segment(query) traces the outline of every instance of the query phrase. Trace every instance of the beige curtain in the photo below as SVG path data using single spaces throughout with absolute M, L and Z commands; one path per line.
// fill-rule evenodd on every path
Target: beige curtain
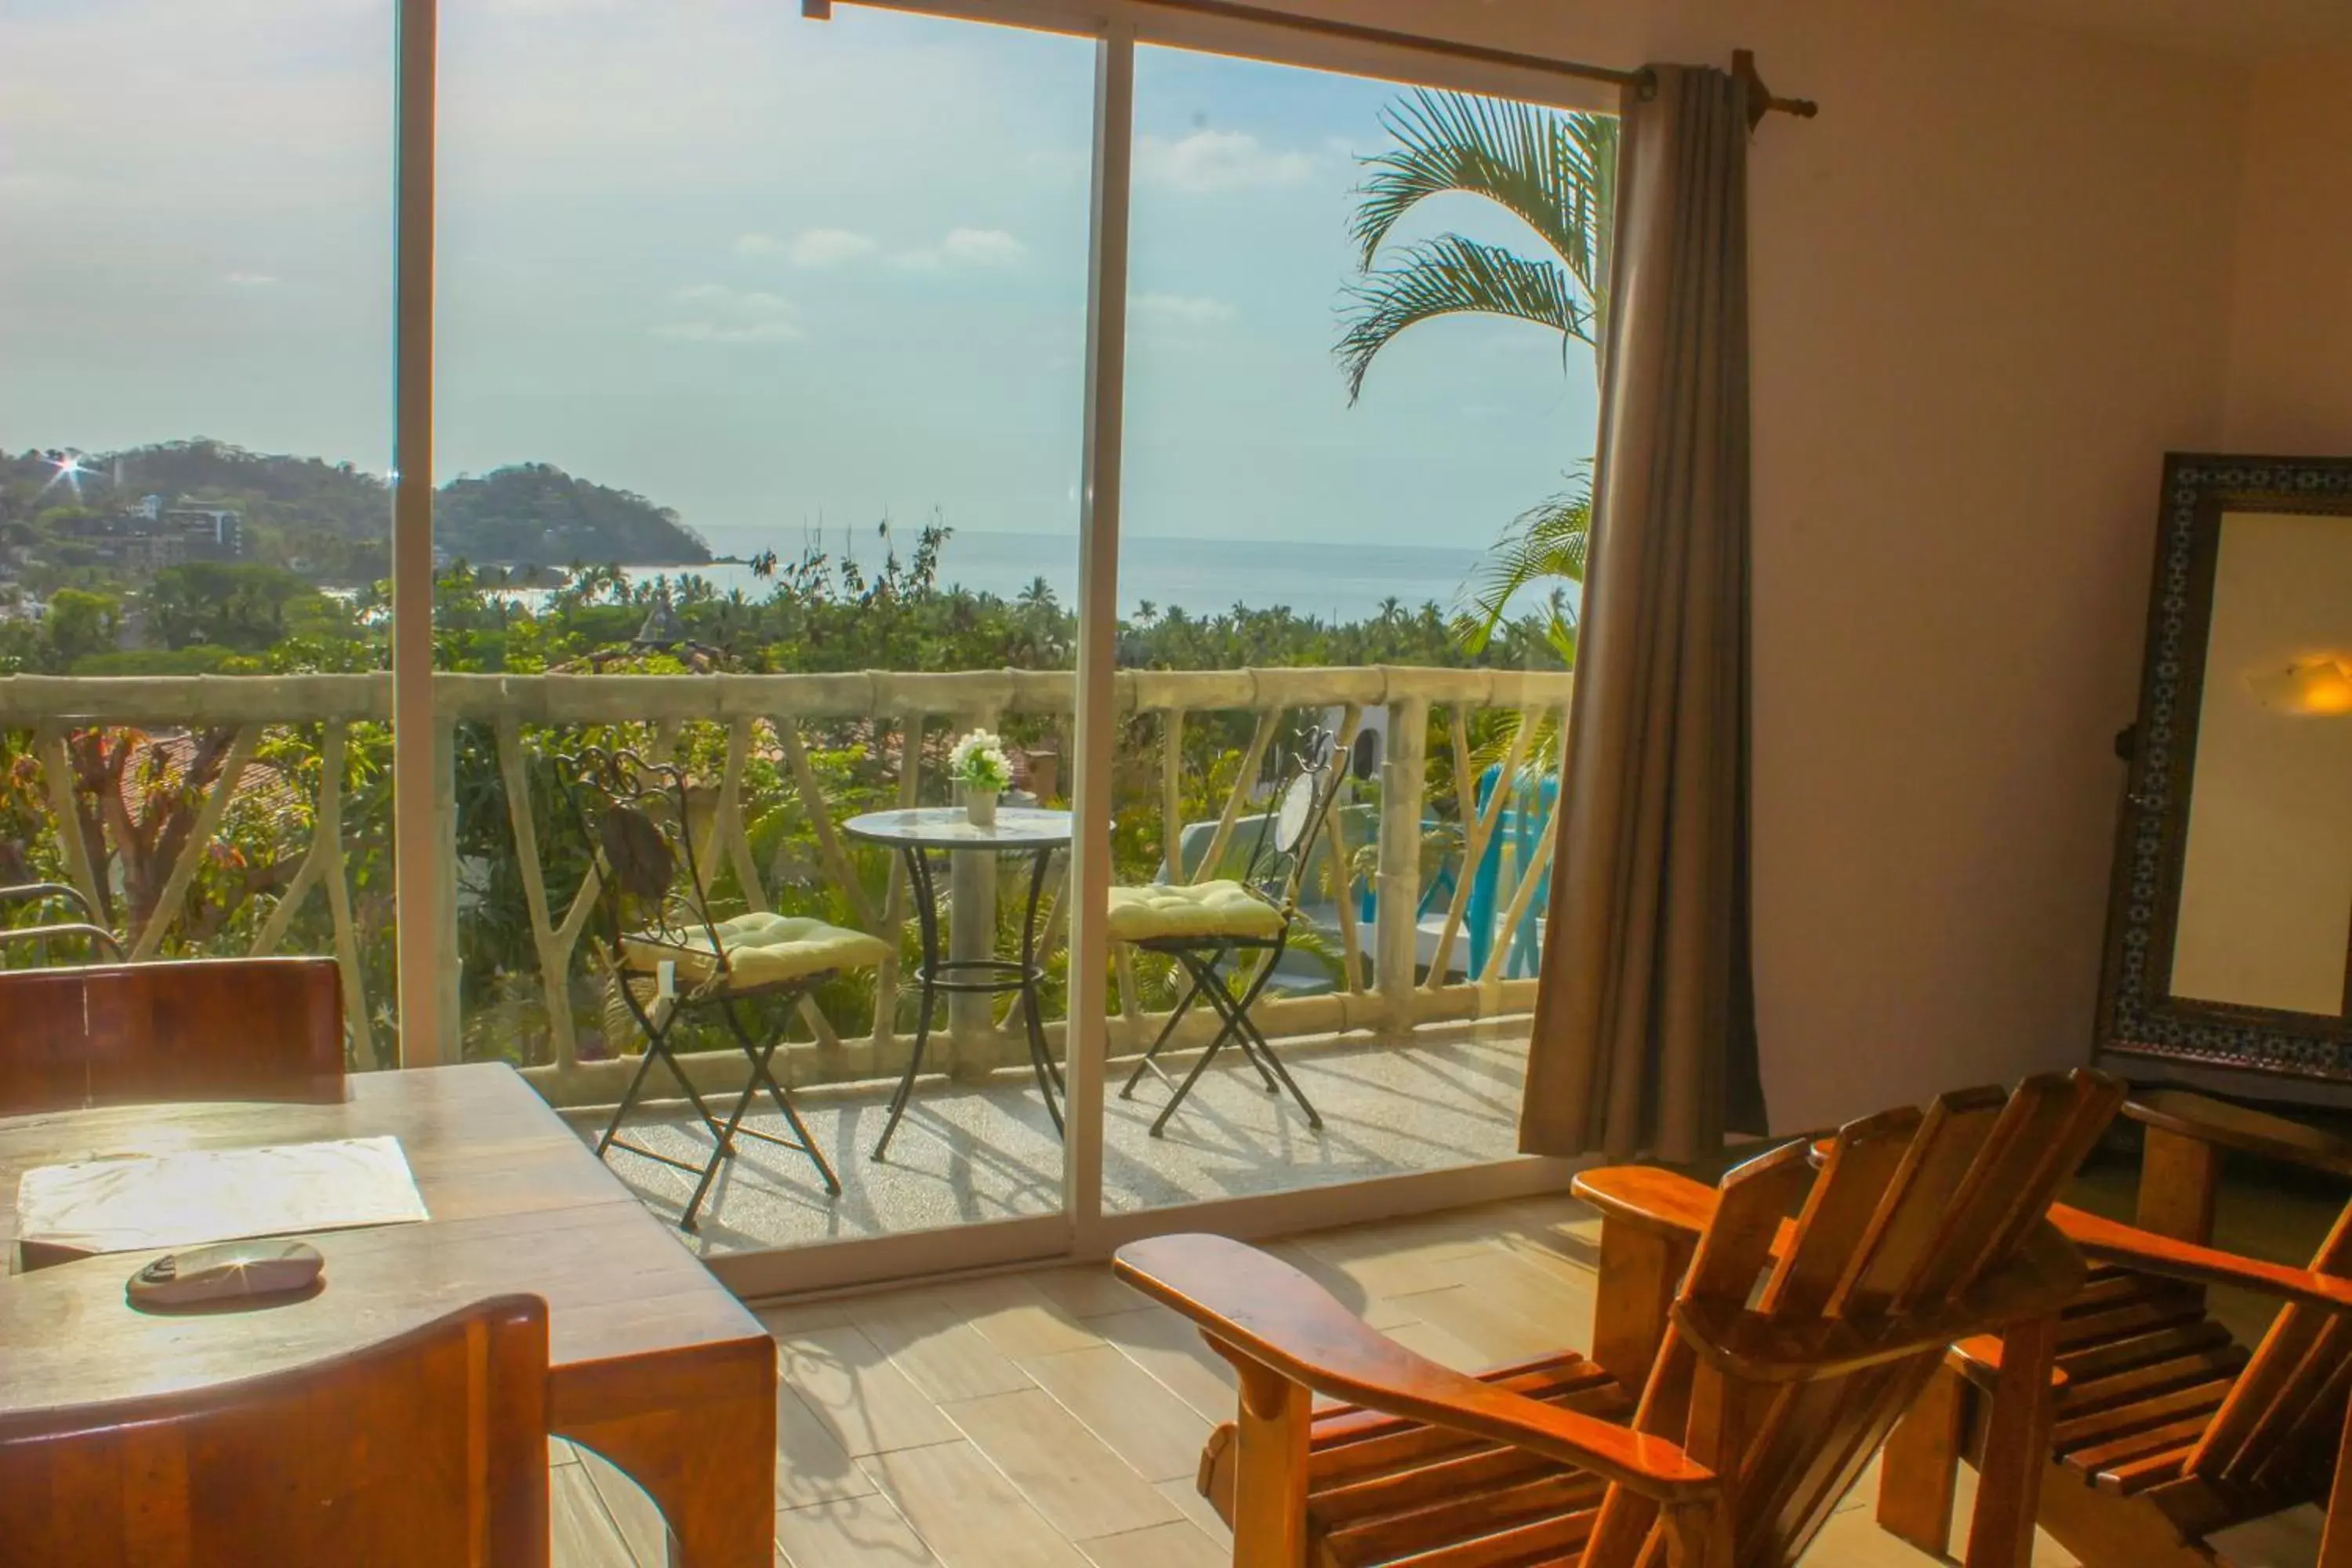
M 1622 129 L 1618 219 L 1593 522 L 1544 955 L 1520 1130 L 1521 1150 L 1557 1156 L 1593 1152 L 1686 1162 L 1718 1152 L 1726 1128 L 1759 1122 L 1748 931 L 1749 426 L 1746 201 L 1747 84 L 1717 69 L 1659 66 L 1652 89 L 1629 89 Z

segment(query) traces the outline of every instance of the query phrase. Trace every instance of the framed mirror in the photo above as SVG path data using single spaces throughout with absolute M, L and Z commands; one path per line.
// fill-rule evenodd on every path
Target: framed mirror
M 2281 458 L 2174 454 L 2166 460 L 2137 721 L 2122 740 L 2130 775 L 2119 828 L 2100 1003 L 2100 1052 L 2352 1084 L 2352 458 Z

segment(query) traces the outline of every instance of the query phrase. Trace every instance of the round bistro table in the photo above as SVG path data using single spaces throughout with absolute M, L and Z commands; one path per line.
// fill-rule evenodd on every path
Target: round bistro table
M 888 810 L 859 815 L 842 824 L 852 838 L 896 847 L 905 860 L 916 902 L 922 950 L 919 1024 L 910 1058 L 891 1101 L 886 1124 L 871 1157 L 882 1160 L 906 1109 L 928 1045 L 935 997 L 940 994 L 1019 994 L 1034 1074 L 1058 1135 L 1064 1125 L 1056 1096 L 1063 1080 L 1045 1042 L 1039 994 L 1045 973 L 1037 949 L 1039 911 L 1050 862 L 1055 851 L 1069 846 L 1075 826 L 1070 812 L 1001 805 L 992 826 L 974 825 L 961 806 Z M 931 856 L 935 853 L 1026 854 L 1032 860 L 1019 958 L 942 958 L 941 928 Z

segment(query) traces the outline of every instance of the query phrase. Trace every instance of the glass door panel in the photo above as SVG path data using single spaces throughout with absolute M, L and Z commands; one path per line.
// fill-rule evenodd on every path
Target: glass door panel
M 390 742 L 375 671 L 385 668 L 391 434 L 393 0 L 39 0 L 0 9 L 0 687 L 19 674 L 68 677 L 0 725 L 0 885 L 62 882 L 72 894 L 0 903 L 0 927 L 77 921 L 106 929 L 131 958 L 311 952 L 340 960 L 350 1062 L 360 1069 L 396 1064 Z M 0 942 L 0 965 L 81 960 L 81 939 Z M 251 683 L 231 697 L 196 677 Z M 63 809 L 89 826 L 61 834 Z
M 1266 64 L 1147 47 L 1137 54 L 1119 648 L 1139 693 L 1119 769 L 1118 878 L 1181 901 L 1230 880 L 1257 888 L 1288 919 L 1228 950 L 1179 937 L 1115 944 L 1104 1207 L 1137 1209 L 1460 1165 L 1512 1155 L 1540 936 L 1562 713 L 1573 581 L 1540 574 L 1480 633 L 1497 556 L 1546 518 L 1572 520 L 1595 423 L 1590 262 L 1561 237 L 1598 228 L 1560 199 L 1528 223 L 1491 198 L 1443 188 L 1482 153 L 1564 170 L 1608 132 L 1557 111 Z M 1292 779 L 1329 749 L 1332 805 L 1302 856 L 1277 806 Z
M 593 1137 L 643 1060 L 646 1030 L 579 915 L 589 843 L 562 800 L 568 755 L 602 744 L 680 769 L 704 902 L 715 921 L 770 914 L 879 939 L 846 955 L 798 1002 L 772 993 L 750 1005 L 836 1193 L 803 1150 L 750 1142 L 706 1194 L 698 1241 L 714 1252 L 871 1238 L 1060 1211 L 1064 1156 L 1020 994 L 938 994 L 925 1026 L 923 971 L 950 959 L 1018 962 L 1025 928 L 1042 971 L 1038 1039 L 1058 1073 L 1066 915 L 1057 900 L 1065 857 L 1052 854 L 1030 924 L 1032 853 L 932 849 L 919 869 L 858 817 L 908 807 L 962 812 L 951 769 L 958 739 L 990 731 L 1010 772 L 1001 810 L 1066 808 L 1094 44 L 852 6 L 824 26 L 751 0 L 686 7 L 647 1 L 568 10 L 556 26 L 526 7 L 449 6 L 442 45 L 439 421 L 442 668 L 478 679 L 453 684 L 466 1051 L 515 1060 Z M 614 1147 L 612 1168 L 660 1211 L 682 1212 L 713 1140 L 659 1062 L 623 1137 L 689 1169 Z M 713 1013 L 687 1011 L 676 1041 L 722 1121 L 749 1072 L 741 1044 Z M 925 1054 L 884 1159 L 875 1156 L 919 1038 Z M 793 1129 L 762 1090 L 744 1125 L 790 1138 Z

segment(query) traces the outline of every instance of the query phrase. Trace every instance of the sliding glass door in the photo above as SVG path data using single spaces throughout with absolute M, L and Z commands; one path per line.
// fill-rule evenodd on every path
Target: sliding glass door
M 1115 1213 L 1458 1167 L 1514 1154 L 1567 674 L 1565 652 L 1544 635 L 1555 589 L 1572 617 L 1573 584 L 1535 583 L 1488 632 L 1475 605 L 1494 546 L 1530 508 L 1572 509 L 1596 404 L 1589 310 L 1559 238 L 1571 215 L 1538 212 L 1532 224 L 1488 197 L 1452 189 L 1482 154 L 1549 159 L 1577 142 L 1565 115 L 1509 101 L 1148 46 L 1136 56 L 1118 649 L 1136 690 L 1129 788 L 1117 802 L 1123 877 L 1156 882 L 1187 909 L 1221 881 L 1242 880 L 1291 916 L 1278 940 L 1148 940 L 1119 948 L 1105 1140 L 1105 1206 Z M 1281 813 L 1302 782 L 1327 813 L 1318 821 Z M 1246 906 L 1220 915 L 1237 935 L 1259 917 Z
M 462 1030 L 467 1056 L 513 1059 L 593 1137 L 643 1062 L 646 1029 L 600 957 L 583 828 L 566 813 L 564 758 L 600 744 L 680 768 L 708 909 L 719 921 L 765 912 L 882 939 L 805 995 L 746 1002 L 755 1041 L 781 1029 L 775 1072 L 839 1191 L 804 1150 L 751 1142 L 707 1192 L 693 1240 L 716 1254 L 882 1238 L 1061 1214 L 1066 847 L 1095 45 L 1073 38 L 860 9 L 819 27 L 763 3 L 681 8 L 647 0 L 544 17 L 452 3 L 443 13 L 436 544 L 442 710 L 454 723 Z M 606 1158 L 650 1205 L 683 1212 L 713 1140 L 660 1062 Z M 963 801 L 951 773 L 957 742 L 977 731 L 999 737 L 1008 847 L 953 847 Z M 741 1040 L 708 1007 L 675 1026 L 683 1060 L 723 1121 L 749 1071 Z M 926 984 L 1019 979 L 1024 941 L 1038 971 L 1032 997 Z M 798 1135 L 762 1089 L 743 1125 L 788 1139 Z
M 927 0 L 782 9 L 766 0 L 341 0 L 331 5 L 35 2 L 0 16 L 0 879 L 67 882 L 134 956 L 309 951 L 341 965 L 354 1067 L 510 1062 L 594 1143 L 642 1066 L 650 1089 L 607 1158 L 647 1204 L 685 1217 L 711 1134 L 645 1036 L 678 996 L 635 994 L 602 922 L 597 835 L 563 788 L 583 747 L 672 767 L 692 916 L 848 933 L 820 982 L 758 997 L 745 1043 L 720 1018 L 684 1016 L 672 1042 L 713 1116 L 796 1138 L 753 1065 L 765 1042 L 814 1151 L 747 1142 L 704 1192 L 690 1240 L 756 1289 L 1091 1249 L 1209 1204 L 1320 1206 L 1356 1183 L 1544 1179 L 1510 1152 L 1543 911 L 1579 563 L 1575 503 L 1592 426 L 1592 298 L 1564 236 L 1605 234 L 1570 164 L 1600 157 L 1539 71 L 1116 0 Z M 1178 903 L 1228 882 L 1269 945 L 1153 943 L 1108 922 L 1109 899 Z M 1003 761 L 1001 844 L 954 847 L 973 733 Z M 1302 760 L 1333 788 L 1306 853 L 1278 809 Z M 1507 558 L 1534 579 L 1486 625 L 1479 599 Z M 871 816 L 934 811 L 927 849 Z M 1439 1201 L 1391 1184 L 1382 1205 Z

